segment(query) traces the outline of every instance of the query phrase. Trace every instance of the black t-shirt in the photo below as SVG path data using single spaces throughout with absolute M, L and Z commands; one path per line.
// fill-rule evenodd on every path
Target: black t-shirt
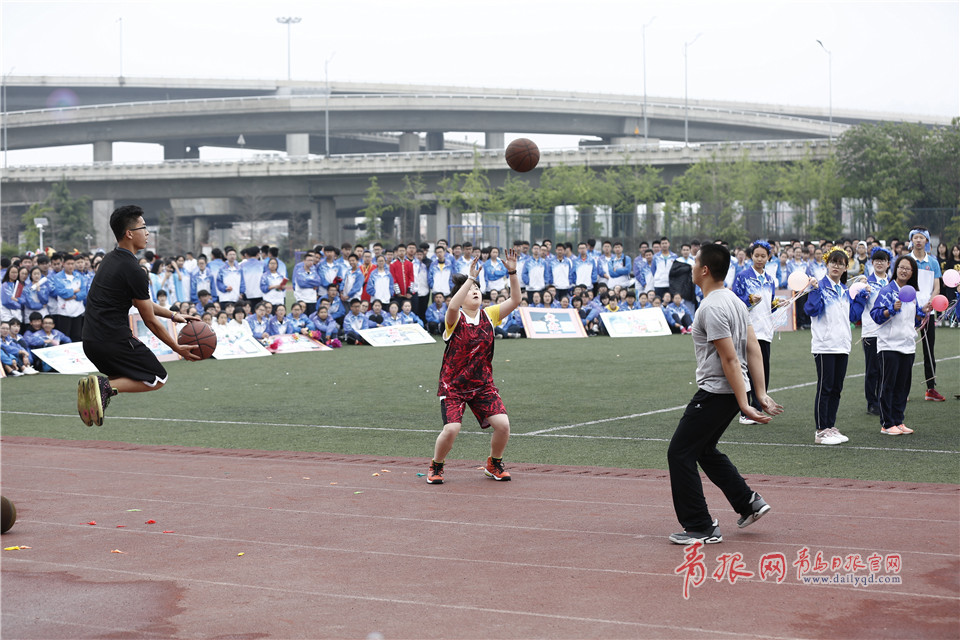
M 133 337 L 129 322 L 129 310 L 135 300 L 150 300 L 148 276 L 140 266 L 134 254 L 125 249 L 118 247 L 104 257 L 91 283 L 87 294 L 82 336 L 83 341 L 113 342 Z

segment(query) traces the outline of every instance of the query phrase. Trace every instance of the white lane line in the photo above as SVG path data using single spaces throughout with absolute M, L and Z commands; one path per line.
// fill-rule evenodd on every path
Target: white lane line
M 571 429 L 579 427 L 609 422 L 625 420 L 661 413 L 671 412 L 684 409 L 687 405 L 685 404 L 679 406 L 646 412 L 626 415 L 622 416 L 553 427 L 525 433 L 511 433 L 512 436 L 523 435 L 541 435 L 558 431 Z M 816 381 L 797 384 L 781 387 L 769 390 L 769 393 L 774 393 L 808 387 L 817 385 Z M 860 373 L 856 374 L 849 374 L 845 378 L 855 378 L 864 377 L 866 373 Z M 940 362 L 957 359 L 960 359 L 960 356 L 952 356 L 937 360 Z M 914 367 L 918 367 L 922 365 L 922 360 L 914 363 Z
M 187 582 L 210 586 L 261 591 L 289 595 L 308 596 L 312 597 L 413 606 L 420 610 L 431 608 L 475 612 L 500 616 L 511 615 L 580 623 L 601 624 L 685 632 L 707 637 L 714 635 L 761 638 L 775 640 L 789 640 L 781 636 L 757 635 L 742 630 L 734 632 L 676 625 L 660 625 L 633 621 L 583 617 L 521 610 L 512 610 L 478 606 L 443 603 L 432 600 L 414 600 L 289 588 L 221 581 L 116 569 L 106 569 L 102 567 L 15 558 L 8 561 L 26 565 L 46 565 L 60 569 L 83 570 L 130 576 L 143 579 Z M 884 594 L 897 595 L 892 591 L 883 591 Z

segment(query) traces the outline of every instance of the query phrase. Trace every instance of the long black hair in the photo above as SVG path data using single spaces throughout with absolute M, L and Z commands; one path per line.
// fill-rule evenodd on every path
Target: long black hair
M 452 276 L 453 287 L 451 291 L 451 298 L 457 294 L 460 289 L 468 280 L 468 276 L 461 273 L 457 273 Z
M 909 261 L 912 269 L 912 273 L 907 283 L 908 284 L 918 290 L 918 267 L 916 262 L 912 256 L 908 255 L 904 255 L 899 257 L 898 257 L 895 263 L 893 271 L 893 279 L 897 280 L 897 269 L 900 263 L 905 260 Z

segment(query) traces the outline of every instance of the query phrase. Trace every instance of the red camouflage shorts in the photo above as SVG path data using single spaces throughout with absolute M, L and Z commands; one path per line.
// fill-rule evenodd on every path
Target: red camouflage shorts
M 441 416 L 443 425 L 454 423 L 461 423 L 465 407 L 468 405 L 483 429 L 490 427 L 489 417 L 500 414 L 505 414 L 506 410 L 498 391 L 494 385 L 485 387 L 469 397 L 452 394 L 441 397 Z

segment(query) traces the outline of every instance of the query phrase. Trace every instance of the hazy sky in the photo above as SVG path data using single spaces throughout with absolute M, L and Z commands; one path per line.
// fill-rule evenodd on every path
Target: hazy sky
M 17 75 L 120 75 L 122 23 L 122 72 L 126 77 L 285 78 L 287 74 L 287 27 L 276 23 L 277 16 L 301 16 L 302 22 L 292 27 L 292 75 L 295 80 L 324 80 L 324 61 L 329 59 L 330 80 L 569 90 L 643 94 L 642 25 L 654 20 L 646 30 L 647 91 L 650 96 L 684 97 L 684 43 L 699 37 L 688 49 L 689 98 L 737 100 L 827 107 L 829 94 L 828 56 L 815 40 L 820 39 L 832 53 L 833 107 L 948 116 L 960 115 L 960 1 L 926 2 L 731 2 L 584 0 L 365 0 L 294 2 L 240 2 L 188 1 L 61 2 L 2 0 L 2 73 Z

